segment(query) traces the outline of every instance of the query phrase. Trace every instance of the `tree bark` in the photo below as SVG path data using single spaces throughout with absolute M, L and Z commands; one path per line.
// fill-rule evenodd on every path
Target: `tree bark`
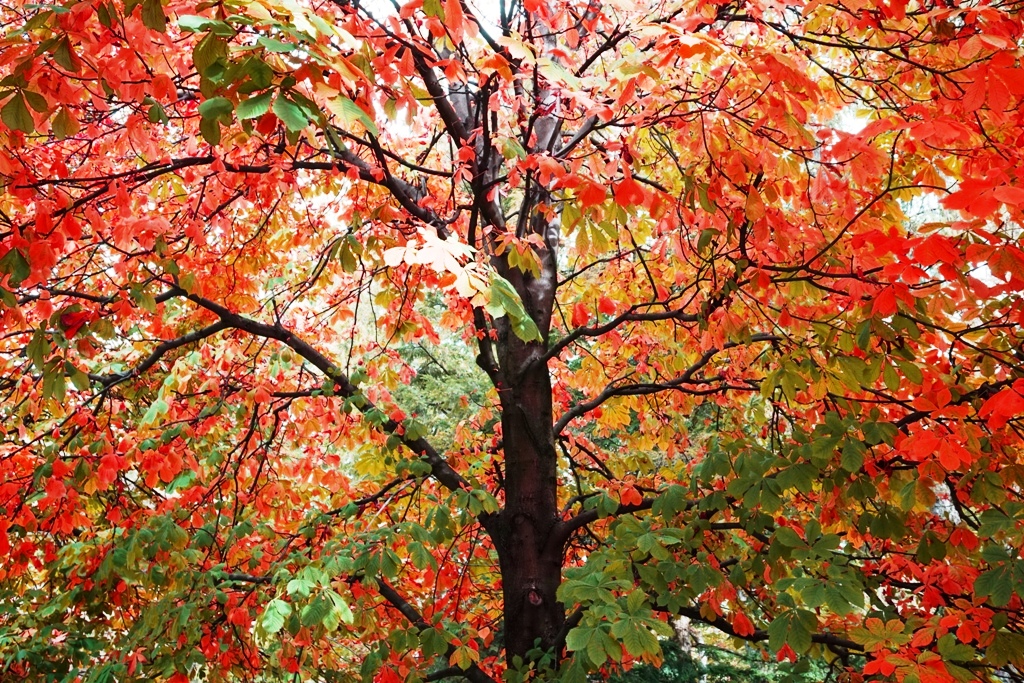
M 551 549 L 550 540 L 558 522 L 556 456 L 552 436 L 550 379 L 546 366 L 541 364 L 523 371 L 516 382 L 501 391 L 503 414 L 502 422 L 505 458 L 505 506 L 501 518 L 498 552 L 503 581 L 506 650 L 510 663 L 516 655 L 523 657 L 538 643 L 544 651 L 553 648 L 564 620 L 564 609 L 555 596 L 561 580 L 561 548 Z M 506 363 L 513 362 L 523 349 L 511 349 L 505 354 Z
M 551 377 L 545 360 L 554 294 L 556 244 L 548 242 L 540 253 L 541 273 L 538 278 L 505 265 L 499 269 L 519 293 L 527 310 L 538 326 L 546 342 L 524 342 L 511 331 L 506 321 L 499 325 L 498 352 L 501 382 L 498 390 L 502 412 L 505 506 L 500 516 L 497 549 L 502 576 L 505 614 L 505 644 L 508 663 L 513 667 L 516 656 L 528 661 L 527 653 L 538 645 L 543 652 L 556 649 L 565 618 L 564 606 L 555 597 L 561 580 L 562 543 L 551 543 L 560 521 L 557 500 L 558 483 L 556 450 L 554 440 Z M 546 230 L 546 222 L 538 216 L 532 227 L 539 232 Z

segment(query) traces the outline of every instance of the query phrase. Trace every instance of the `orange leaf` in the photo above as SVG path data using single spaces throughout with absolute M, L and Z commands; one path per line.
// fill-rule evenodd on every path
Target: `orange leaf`
M 754 222 L 764 217 L 766 211 L 764 203 L 757 189 L 752 186 L 748 194 L 745 205 L 745 213 L 748 220 Z
M 444 6 L 445 24 L 453 40 L 457 43 L 462 40 L 465 20 L 465 17 L 461 3 L 461 0 L 446 0 Z

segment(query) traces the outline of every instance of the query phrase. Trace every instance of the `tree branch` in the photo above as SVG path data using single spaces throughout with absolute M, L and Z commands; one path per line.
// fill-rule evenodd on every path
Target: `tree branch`
M 547 544 L 549 548 L 563 547 L 575 531 L 587 525 L 596 521 L 600 518 L 600 513 L 594 508 L 582 511 L 569 519 L 558 522 L 552 532 Z M 620 504 L 611 516 L 623 515 L 651 509 L 657 497 L 644 497 L 640 503 L 625 505 Z M 687 503 L 687 508 L 695 506 L 696 502 Z
M 680 376 L 662 383 L 640 383 L 620 385 L 610 384 L 599 394 L 591 400 L 579 403 L 572 407 L 554 423 L 554 433 L 559 435 L 572 420 L 598 407 L 614 396 L 637 395 L 646 395 L 663 391 L 677 389 L 686 384 L 709 384 L 722 378 L 694 378 L 695 374 L 706 366 L 714 356 L 722 351 L 751 343 L 769 341 L 779 341 L 779 337 L 768 334 L 757 334 L 752 336 L 748 342 L 728 342 L 721 348 L 712 348 L 706 351 L 688 368 Z
M 695 621 L 708 625 L 733 637 L 752 642 L 764 642 L 770 638 L 767 630 L 759 629 L 748 635 L 742 635 L 736 632 L 731 623 L 721 616 L 716 615 L 713 619 L 704 618 L 698 608 L 688 607 L 680 607 L 670 611 L 667 607 L 654 606 L 654 611 L 686 617 Z M 855 642 L 830 633 L 818 633 L 811 636 L 812 642 L 824 645 L 840 654 L 847 654 L 851 652 L 863 652 L 863 647 Z
M 145 372 L 154 365 L 167 353 L 173 350 L 202 340 L 230 327 L 225 321 L 221 320 L 216 323 L 171 340 L 164 341 L 157 345 L 147 358 L 135 367 L 123 372 L 106 375 L 88 374 L 90 380 L 99 382 L 105 391 L 120 383 Z
M 392 587 L 379 577 L 376 581 L 380 594 L 411 623 L 422 632 L 433 628 L 413 606 L 409 603 Z M 474 663 L 466 670 L 459 668 L 452 671 L 474 683 L 498 683 Z M 448 660 L 456 648 L 450 644 L 445 657 Z
M 287 346 L 320 371 L 335 384 L 335 393 L 346 398 L 357 398 L 361 401 L 360 409 L 364 414 L 377 409 L 337 366 L 308 343 L 280 325 L 269 325 L 240 315 L 217 303 L 194 294 L 187 294 L 182 290 L 189 300 L 218 316 L 225 325 L 262 337 L 279 341 Z M 472 489 L 469 484 L 425 438 L 412 439 L 404 434 L 399 434 L 399 422 L 389 419 L 378 427 L 383 431 L 400 439 L 402 444 L 421 457 L 431 466 L 431 476 L 446 488 L 452 491 Z M 485 528 L 489 528 L 494 517 L 491 513 L 482 513 L 478 518 Z
M 602 325 L 577 328 L 550 347 L 541 360 L 545 362 L 558 356 L 561 351 L 582 337 L 592 337 L 604 335 L 626 322 L 653 322 L 669 320 L 677 320 L 683 322 L 698 322 L 699 318 L 696 314 L 685 313 L 682 309 L 671 309 L 659 312 L 641 313 L 636 312 L 641 308 L 646 308 L 657 304 L 657 302 L 652 304 L 640 304 L 629 307 L 630 309 Z

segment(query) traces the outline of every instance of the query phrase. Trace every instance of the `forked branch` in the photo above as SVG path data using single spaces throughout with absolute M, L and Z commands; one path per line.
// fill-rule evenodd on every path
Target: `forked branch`
M 380 593 L 390 605 L 396 609 L 412 624 L 421 632 L 435 628 L 428 623 L 420 613 L 391 586 L 379 577 L 376 581 Z M 455 668 L 451 670 L 453 675 L 461 675 L 472 683 L 495 683 L 497 682 L 474 663 L 467 669 Z M 450 644 L 444 658 L 449 659 L 456 648 Z

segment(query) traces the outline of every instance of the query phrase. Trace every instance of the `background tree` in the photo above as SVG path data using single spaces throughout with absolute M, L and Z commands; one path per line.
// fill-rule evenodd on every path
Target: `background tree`
M 0 458 L 0 656 L 5 676 L 66 680 L 207 680 L 465 677 L 476 683 L 541 675 L 577 681 L 611 661 L 657 660 L 669 617 L 680 614 L 787 659 L 816 656 L 853 676 L 923 681 L 1018 675 L 1023 650 L 1021 286 L 1022 130 L 1021 20 L 1018 3 L 852 2 L 474 2 L 430 0 L 368 5 L 352 0 L 86 0 L 46 5 L 16 1 L 0 7 L 0 138 L 2 438 Z M 408 415 L 393 396 L 416 372 L 402 346 L 455 333 L 494 389 L 458 423 L 445 452 L 430 442 L 438 427 Z M 429 316 L 423 302 L 440 295 L 445 311 Z
M 617 683 L 772 683 L 777 681 L 794 682 L 819 682 L 827 679 L 829 672 L 826 666 L 817 660 L 802 659 L 795 663 L 785 660 L 780 663 L 763 660 L 759 652 L 748 648 L 736 650 L 708 644 L 695 643 L 686 648 L 676 639 L 661 640 L 663 660 L 659 666 L 640 664 L 624 672 L 615 672 L 602 679 Z

